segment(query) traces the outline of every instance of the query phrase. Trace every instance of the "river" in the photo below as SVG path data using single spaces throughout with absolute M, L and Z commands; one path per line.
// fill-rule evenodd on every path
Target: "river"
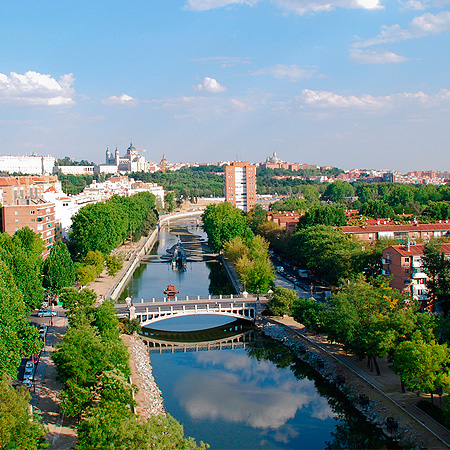
M 230 328 L 238 329 L 240 344 L 231 349 L 224 345 L 221 350 L 200 351 L 205 347 L 187 348 L 183 351 L 150 353 L 155 379 L 162 393 L 166 410 L 184 425 L 185 434 L 210 444 L 212 449 L 259 449 L 396 448 L 395 444 L 389 443 L 377 429 L 365 422 L 362 416 L 348 404 L 342 394 L 324 381 L 306 364 L 294 356 L 282 345 L 266 337 L 256 330 L 241 329 L 240 325 L 227 325 L 229 318 L 206 316 L 190 316 L 183 318 L 162 320 L 153 329 L 174 331 L 172 337 L 164 336 L 166 340 L 191 342 L 194 338 L 187 331 L 216 327 L 209 338 L 202 334 L 199 340 L 218 340 L 221 326 L 224 330 L 223 338 L 230 338 Z M 161 231 L 159 242 L 152 251 L 152 259 L 138 268 L 123 295 L 138 298 L 163 297 L 162 291 L 169 284 L 174 284 L 182 296 L 189 295 L 228 294 L 232 292 L 223 270 L 218 262 L 188 262 L 186 271 L 173 270 L 170 263 L 161 260 L 167 249 L 176 243 L 177 237 L 167 231 Z M 185 220 L 176 224 L 205 239 L 203 233 L 195 221 Z M 154 338 L 158 331 L 147 330 L 148 334 Z

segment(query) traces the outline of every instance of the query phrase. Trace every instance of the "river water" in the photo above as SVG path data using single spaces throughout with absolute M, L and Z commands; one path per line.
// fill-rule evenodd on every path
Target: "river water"
M 162 392 L 166 410 L 183 424 L 186 435 L 210 444 L 212 449 L 293 449 L 396 448 L 393 444 L 386 441 L 380 432 L 365 421 L 360 414 L 349 405 L 339 392 L 320 378 L 309 366 L 292 355 L 285 347 L 254 330 L 235 325 L 225 325 L 231 320 L 214 316 L 190 316 L 185 318 L 167 319 L 157 323 L 147 334 L 155 339 L 156 329 L 174 331 L 172 337 L 165 335 L 164 340 L 191 342 L 196 335 L 186 331 L 215 327 L 214 332 L 199 335 L 199 340 L 217 340 L 222 328 L 227 330 L 223 336 L 229 338 L 230 329 L 237 329 L 240 335 L 238 348 L 230 349 L 224 344 L 221 350 L 200 351 L 205 347 L 188 347 L 183 351 L 150 353 L 154 378 Z M 169 284 L 174 284 L 182 296 L 188 295 L 231 294 L 232 290 L 219 263 L 188 262 L 186 272 L 173 270 L 170 263 L 160 261 L 167 249 L 176 243 L 177 237 L 167 231 L 162 231 L 158 245 L 153 250 L 154 259 L 138 268 L 123 295 L 138 298 L 163 297 L 162 291 Z M 195 220 L 176 224 L 204 238 Z

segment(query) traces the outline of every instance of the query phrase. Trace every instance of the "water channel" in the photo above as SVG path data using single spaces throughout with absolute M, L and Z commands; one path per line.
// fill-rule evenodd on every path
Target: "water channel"
M 366 422 L 360 414 L 349 405 L 340 393 L 321 379 L 309 366 L 292 355 L 286 348 L 255 330 L 238 322 L 229 325 L 230 319 L 216 316 L 190 316 L 183 318 L 166 319 L 158 323 L 146 334 L 152 338 L 177 341 L 179 346 L 189 344 L 181 351 L 150 351 L 153 374 L 162 393 L 166 410 L 183 424 L 186 435 L 210 444 L 212 449 L 325 449 L 364 448 L 368 449 L 397 448 L 395 444 L 388 442 L 380 432 Z M 164 229 L 152 252 L 152 258 L 138 268 L 123 295 L 138 298 L 163 297 L 162 291 L 169 284 L 174 284 L 182 296 L 189 295 L 228 294 L 233 293 L 219 262 L 188 262 L 185 271 L 173 270 L 170 262 L 161 262 L 166 250 L 177 242 L 176 234 Z M 204 238 L 203 232 L 195 220 L 184 220 L 176 225 Z M 203 345 L 195 347 L 195 335 L 187 331 L 214 328 L 209 331 L 196 332 Z M 238 335 L 237 344 L 225 345 L 234 331 Z M 205 341 L 215 342 L 206 347 Z M 222 337 L 225 344 L 218 343 Z

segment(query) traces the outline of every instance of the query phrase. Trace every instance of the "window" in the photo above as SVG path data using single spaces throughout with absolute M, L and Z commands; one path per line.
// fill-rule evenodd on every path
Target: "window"
M 30 210 L 30 214 L 34 215 L 35 213 L 35 211 L 34 210 Z
M 19 213 L 19 211 L 15 210 L 15 215 L 18 215 Z
M 404 259 L 405 264 L 406 263 L 409 263 L 410 262 L 410 258 L 408 257 Z

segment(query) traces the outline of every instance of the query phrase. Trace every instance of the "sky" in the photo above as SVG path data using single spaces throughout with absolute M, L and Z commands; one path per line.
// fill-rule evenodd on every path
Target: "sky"
M 104 163 L 106 148 L 124 153 L 131 142 L 150 160 L 159 161 L 163 155 L 171 162 L 215 162 L 223 160 L 263 161 L 274 152 L 284 161 L 350 168 L 396 169 L 403 173 L 414 170 L 450 170 L 450 0 L 77 0 L 3 2 L 0 17 L 0 155 L 38 154 Z

